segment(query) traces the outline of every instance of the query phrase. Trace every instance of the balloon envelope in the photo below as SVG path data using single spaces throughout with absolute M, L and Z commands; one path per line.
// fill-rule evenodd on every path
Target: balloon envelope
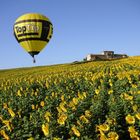
M 15 21 L 14 26 L 14 34 L 16 39 L 25 50 L 33 57 L 39 53 L 47 44 L 51 38 L 53 33 L 53 26 L 50 20 L 46 16 L 36 13 L 28 13 L 21 16 Z

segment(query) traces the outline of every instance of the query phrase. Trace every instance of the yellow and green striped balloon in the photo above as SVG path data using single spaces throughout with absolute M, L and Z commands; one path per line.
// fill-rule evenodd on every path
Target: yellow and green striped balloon
M 14 34 L 16 39 L 25 50 L 33 57 L 35 63 L 34 55 L 37 55 L 47 44 L 51 38 L 53 33 L 53 26 L 49 19 L 45 16 L 37 13 L 28 13 L 21 16 L 15 21 L 14 26 Z

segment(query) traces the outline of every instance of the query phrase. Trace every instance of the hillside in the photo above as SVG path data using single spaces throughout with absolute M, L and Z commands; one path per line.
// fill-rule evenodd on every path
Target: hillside
M 1 70 L 0 73 L 0 135 L 7 140 L 14 140 L 12 139 L 21 140 L 65 140 L 99 140 L 136 140 L 140 139 L 140 56 L 139 56 L 110 61 L 97 61 L 78 64 L 70 63 L 72 64 L 65 64 L 50 66 L 46 66 L 30 68 L 23 68 L 7 70 Z

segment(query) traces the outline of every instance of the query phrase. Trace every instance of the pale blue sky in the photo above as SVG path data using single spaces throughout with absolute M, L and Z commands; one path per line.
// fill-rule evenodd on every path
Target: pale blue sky
M 72 62 L 78 60 L 82 60 L 87 54 L 92 53 L 99 53 L 105 50 L 113 50 L 117 53 L 125 53 L 131 56 L 140 55 L 140 0 L 0 0 L 0 69 L 14 68 L 21 67 L 30 67 L 35 66 L 48 65 Z M 53 24 L 54 28 L 54 33 L 52 38 L 46 47 L 41 53 L 35 57 L 37 62 L 33 65 L 31 56 L 20 47 L 13 35 L 13 25 L 16 19 L 21 15 L 30 12 L 40 13 L 49 17 Z

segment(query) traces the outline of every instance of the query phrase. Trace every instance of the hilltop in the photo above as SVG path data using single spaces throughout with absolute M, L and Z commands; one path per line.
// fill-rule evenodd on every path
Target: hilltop
M 46 68 L 54 68 L 58 66 L 58 67 L 62 67 L 70 65 L 82 64 L 91 63 L 100 62 L 98 61 L 102 62 L 109 61 L 119 60 L 120 59 L 110 59 L 106 60 L 92 60 L 88 61 L 90 60 L 86 61 L 82 60 L 84 61 L 75 61 L 70 63 L 58 64 L 42 66 L 27 67 L 14 68 L 6 69 L 0 69 L 0 73 L 5 72 L 9 72 L 15 70 L 13 71 L 27 70 L 38 69 L 39 70 L 43 68 L 43 69 Z M 132 56 L 128 58 L 121 58 L 120 60 L 123 60 L 126 59 L 124 60 L 133 58 L 136 59 L 140 57 L 140 56 Z

